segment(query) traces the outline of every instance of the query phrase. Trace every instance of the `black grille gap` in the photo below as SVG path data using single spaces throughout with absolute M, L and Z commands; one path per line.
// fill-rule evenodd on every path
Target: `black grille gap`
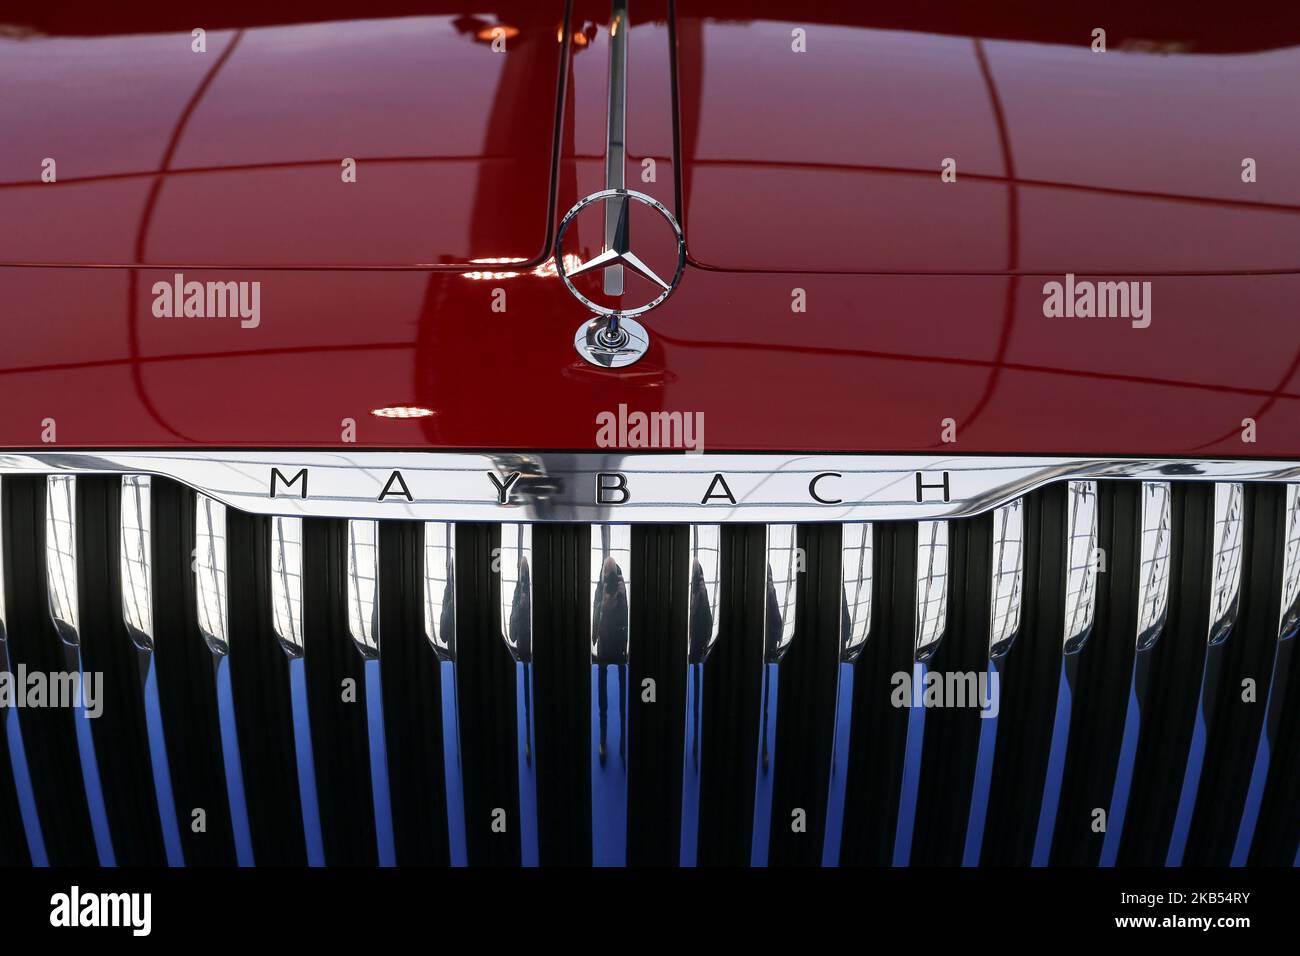
M 1281 557 L 1285 486 L 1246 484 L 1244 502 L 1244 531 L 1246 544 L 1242 572 L 1242 604 L 1238 623 L 1227 643 L 1214 720 L 1209 729 L 1205 762 L 1183 865 L 1224 865 L 1229 864 L 1256 754 L 1256 746 L 1264 718 L 1278 631 L 1281 584 Z M 1255 680 L 1255 702 L 1243 701 L 1243 681 L 1249 678 Z
M 915 864 L 960 864 L 965 845 L 967 816 L 973 785 L 982 719 L 978 706 L 932 708 L 926 715 L 924 752 L 911 860 Z M 949 525 L 948 610 L 946 633 L 930 662 L 930 670 L 942 676 L 955 673 L 975 675 L 976 683 L 966 685 L 978 695 L 978 677 L 987 670 L 988 660 L 993 519 L 990 514 Z
M 1214 488 L 1211 484 L 1175 483 L 1172 487 L 1172 542 L 1170 574 L 1169 616 L 1163 633 L 1151 651 L 1151 677 L 1118 863 L 1122 865 L 1163 866 L 1173 829 L 1193 730 L 1208 638 L 1211 560 L 1213 552 Z
M 363 662 L 348 629 L 345 585 L 347 530 L 346 521 L 305 520 L 303 525 L 304 627 L 305 664 L 325 859 L 328 864 L 377 864 L 377 854 L 371 783 Z M 355 702 L 343 701 L 344 680 L 355 686 Z
M 516 668 L 500 630 L 499 587 L 494 560 L 500 553 L 500 529 L 494 526 L 474 524 L 456 527 L 457 574 L 456 579 L 458 676 L 468 860 L 471 864 L 518 865 L 521 859 L 516 740 Z M 494 813 L 505 810 L 505 833 L 493 830 Z
M 629 720 L 628 864 L 633 865 L 677 865 L 679 856 L 686 683 L 687 607 L 689 528 L 653 525 L 633 528 L 628 697 Z M 655 681 L 655 703 L 643 702 L 642 682 L 647 678 Z
M 423 525 L 413 522 L 390 522 L 380 525 L 380 634 L 385 720 L 394 834 L 399 864 L 448 864 L 449 858 L 446 799 L 443 766 L 441 674 L 434 648 L 425 635 L 423 615 Z
M 1293 866 L 1300 841 L 1300 759 L 1300 652 L 1293 646 L 1290 654 L 1288 679 L 1285 684 L 1286 704 L 1274 743 L 1271 766 L 1258 820 L 1252 852 L 1248 859 L 1250 865 Z M 1291 637 L 1294 645 L 1297 637 Z
M 843 591 L 840 581 L 842 535 L 838 525 L 809 525 L 800 527 L 798 543 L 807 557 L 806 571 L 797 580 L 795 637 L 780 665 L 778 718 L 769 853 L 769 865 L 821 865 L 830 763 L 833 744 Z M 793 813 L 798 808 L 806 814 L 806 829 L 797 833 L 793 828 Z
M 1067 755 L 1051 858 L 1053 864 L 1094 865 L 1098 862 L 1105 834 L 1093 830 L 1095 808 L 1109 809 L 1121 744 L 1136 643 L 1136 613 L 1142 488 L 1138 482 L 1120 482 L 1098 485 L 1098 544 L 1105 556 L 1105 572 L 1097 574 L 1097 601 L 1094 631 L 1081 651 Z
M 155 656 L 166 743 L 185 859 L 188 865 L 234 865 L 235 853 L 222 759 L 213 657 L 197 626 L 194 574 L 191 565 L 195 539 L 195 494 L 173 482 L 154 481 L 151 494 L 153 545 Z M 206 832 L 195 832 L 193 813 L 202 808 L 206 818 Z
M 166 863 L 152 777 L 145 721 L 142 676 L 148 663 L 129 638 L 122 614 L 120 572 L 120 478 L 95 477 L 78 480 L 76 498 L 78 593 L 83 667 L 87 673 L 102 672 L 102 713 L 90 723 L 117 865 L 161 865 Z
M 534 707 L 538 781 L 539 855 L 542 865 L 589 865 L 591 861 L 590 702 L 590 613 L 593 596 L 588 584 L 590 529 L 580 525 L 536 525 L 533 529 L 533 649 L 537 703 Z
M 748 865 L 750 858 L 762 675 L 762 627 L 765 592 L 764 526 L 724 526 L 721 537 L 721 579 L 719 639 L 704 665 L 701 792 L 700 799 L 698 861 L 700 865 Z
M 66 667 L 59 639 L 50 621 L 44 563 L 45 478 L 5 478 L 4 483 L 4 556 L 9 663 L 15 674 L 22 664 L 30 670 L 63 671 Z M 82 783 L 71 712 L 64 709 L 45 708 L 20 710 L 20 725 L 49 860 L 52 865 L 95 865 L 96 855 Z
M 1025 574 L 1020 635 L 1001 665 L 999 726 L 980 863 L 988 865 L 1026 865 L 1031 861 L 1049 753 L 1062 655 L 1064 619 L 1064 542 L 1066 534 L 1067 485 L 1058 484 L 1024 498 Z
M 270 519 L 227 511 L 227 539 L 230 554 L 240 558 L 227 563 L 231 678 L 250 830 L 257 864 L 305 865 L 306 857 L 296 767 L 287 656 L 276 637 L 272 620 L 270 592 Z
M 907 709 L 891 706 L 894 673 L 912 674 L 915 654 L 916 572 L 917 526 L 910 523 L 881 524 L 874 527 L 873 619 L 870 637 L 855 666 L 851 741 L 840 864 L 888 865 L 892 859 L 907 731 Z

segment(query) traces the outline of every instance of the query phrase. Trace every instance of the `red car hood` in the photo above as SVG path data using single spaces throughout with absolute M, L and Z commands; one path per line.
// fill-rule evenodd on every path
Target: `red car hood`
M 654 339 L 648 356 L 622 373 L 591 369 L 572 350 L 573 330 L 589 315 L 564 287 L 547 255 L 559 214 L 603 184 L 607 4 L 575 3 L 566 27 L 561 3 L 505 2 L 485 12 L 372 3 L 362 14 L 319 12 L 311 23 L 226 3 L 174 23 L 165 11 L 100 22 L 19 9 L 0 30 L 1 125 L 0 152 L 0 447 L 40 447 L 53 433 L 60 447 L 339 446 L 352 420 L 358 446 L 523 449 L 594 449 L 598 413 L 627 408 L 703 413 L 706 450 L 910 451 L 1300 457 L 1300 343 L 1295 316 L 1300 189 L 1294 181 L 1300 30 L 1292 17 L 1261 32 L 1200 30 L 1189 16 L 1162 19 L 1164 34 L 1123 14 L 1035 25 L 1032 9 L 980 18 L 961 3 L 942 15 L 885 19 L 849 6 L 679 0 L 671 35 L 664 3 L 641 2 L 630 26 L 628 170 L 657 157 L 658 182 L 635 184 L 678 211 L 691 259 L 679 289 L 645 319 Z M 1150 281 L 1151 324 L 1044 316 L 1044 285 L 1066 278 Z M 156 288 L 184 280 L 260 282 L 259 323 L 157 316 Z M 1106 54 L 1089 49 L 1093 18 L 1111 23 Z M 207 53 L 191 52 L 190 21 L 207 23 Z M 357 159 L 357 182 L 342 183 L 341 161 Z M 57 182 L 41 182 L 42 159 L 57 160 Z M 387 418 L 396 407 L 424 409 L 424 418 Z M 793 29 L 806 30 L 806 54 L 791 49 Z M 1255 160 L 1256 182 L 1242 182 L 1243 159 Z M 956 182 L 939 177 L 944 159 L 955 159 Z

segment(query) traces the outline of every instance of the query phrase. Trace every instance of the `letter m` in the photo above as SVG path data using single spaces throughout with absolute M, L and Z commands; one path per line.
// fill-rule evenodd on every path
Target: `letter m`
M 222 282 L 210 280 L 207 284 L 207 295 L 206 304 L 208 317 L 234 317 L 238 311 L 238 302 L 239 284 L 233 281 Z
M 1098 315 L 1102 317 L 1123 318 L 1131 317 L 1130 310 L 1130 286 L 1127 282 L 1100 282 L 1097 286 Z
M 308 468 L 303 468 L 291 479 L 287 478 L 276 468 L 271 468 L 270 497 L 277 498 L 277 484 L 282 482 L 287 490 L 291 490 L 301 479 L 301 489 L 299 493 L 300 498 L 307 499 L 307 484 Z

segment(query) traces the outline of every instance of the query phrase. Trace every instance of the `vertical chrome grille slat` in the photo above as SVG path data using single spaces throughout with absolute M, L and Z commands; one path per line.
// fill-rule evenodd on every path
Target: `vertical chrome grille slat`
M 795 636 L 797 552 L 797 526 L 792 524 L 768 524 L 765 529 L 764 565 L 765 587 L 763 620 L 763 673 L 751 851 L 751 866 L 767 866 L 770 839 L 773 790 L 775 775 L 780 663 Z
M 995 510 L 993 516 L 992 569 L 987 672 L 991 697 L 999 694 L 1001 685 L 1001 660 L 1012 650 L 1020 629 L 1024 579 L 1024 499 L 1017 500 Z M 1000 706 L 993 716 L 981 714 L 980 731 L 962 861 L 962 865 L 969 867 L 978 865 L 982 849 L 984 829 L 993 774 Z
M 837 671 L 836 708 L 822 858 L 822 866 L 838 866 L 842 838 L 849 757 L 852 732 L 853 690 L 855 663 L 869 638 L 871 629 L 873 574 L 873 529 L 870 523 L 843 525 L 840 553 L 840 570 L 842 603 L 840 652 Z
M 683 786 L 679 862 L 684 867 L 696 866 L 698 858 L 698 836 L 702 769 L 704 664 L 719 636 L 719 608 L 721 564 L 721 531 L 719 525 L 692 525 L 690 530 L 687 635 L 687 671 L 683 760 Z
M 1188 748 L 1178 803 L 1165 861 L 1167 866 L 1181 866 L 1189 835 L 1203 768 L 1210 724 L 1213 720 L 1226 642 L 1236 621 L 1240 605 L 1241 573 L 1245 549 L 1244 532 L 1244 492 L 1241 483 L 1219 483 L 1215 485 L 1210 586 L 1211 602 L 1207 638 L 1191 740 Z
M 1283 521 L 1281 594 L 1276 645 L 1274 651 L 1272 674 L 1265 706 L 1265 717 L 1258 742 L 1245 802 L 1240 819 L 1231 859 L 1231 866 L 1240 867 L 1247 863 L 1258 819 L 1286 696 L 1286 684 L 1289 673 L 1291 656 L 1295 653 L 1295 635 L 1300 619 L 1300 485 L 1292 484 L 1287 486 Z
M 9 758 L 29 856 L 33 866 L 48 867 L 49 861 L 34 791 L 17 707 L 7 707 L 0 711 L 0 720 L 3 720 Z M 5 483 L 0 479 L 0 670 L 12 673 L 6 628 L 4 530 Z
M 1134 774 L 1143 713 L 1150 686 L 1152 650 L 1162 634 L 1168 616 L 1172 523 L 1171 487 L 1168 482 L 1142 482 L 1142 491 L 1135 652 L 1118 761 L 1107 817 L 1100 862 L 1100 866 L 1113 866 L 1118 857 Z
M 303 536 L 302 519 L 277 516 L 272 519 L 270 545 L 271 602 L 273 625 L 280 645 L 288 657 L 288 672 L 296 769 L 306 856 L 309 867 L 325 866 L 325 858 L 307 688 L 303 592 Z
M 463 867 L 468 865 L 464 796 L 464 786 L 458 699 L 456 578 L 455 525 L 447 522 L 426 522 L 424 526 L 424 619 L 426 636 L 432 644 L 439 662 L 440 678 L 440 704 L 442 720 L 443 773 L 446 798 L 449 859 L 451 866 Z
M 1019 632 L 1023 597 L 1024 567 L 1024 524 L 1023 499 L 1017 500 L 995 510 L 993 515 L 992 584 L 989 636 L 989 658 L 996 659 L 1005 656 L 1010 650 Z
M 349 520 L 347 527 L 347 614 L 351 636 L 363 662 L 373 808 L 379 866 L 387 867 L 397 865 L 391 804 L 380 658 L 378 522 L 369 520 Z
M 85 675 L 80 644 L 77 566 L 76 477 L 68 475 L 47 476 L 46 541 L 45 557 L 51 620 L 64 646 L 64 658 L 69 672 L 78 674 L 79 688 L 84 689 Z M 85 713 L 82 695 L 74 707 L 73 717 L 79 760 L 97 856 L 100 866 L 113 867 L 116 861 L 92 730 Z
M 627 791 L 627 684 L 630 635 L 631 529 L 630 525 L 600 525 L 592 528 L 588 578 L 593 596 L 591 623 L 591 733 L 592 857 L 595 866 L 620 866 L 626 862 Z M 612 746 L 611 736 L 617 736 L 617 747 Z
M 537 765 L 535 748 L 533 638 L 533 559 L 532 526 L 525 524 L 507 524 L 502 526 L 500 565 L 501 618 L 503 637 L 514 661 L 516 674 L 517 757 L 519 788 L 521 862 L 526 867 L 537 866 L 539 861 L 537 806 Z
M 156 663 L 154 655 L 151 485 L 151 477 L 142 475 L 126 475 L 121 478 L 120 497 L 120 571 L 123 613 L 126 628 L 144 663 L 142 690 L 152 777 L 167 861 L 171 867 L 185 866 L 185 861 L 167 751 Z
M 912 704 L 918 703 L 926 679 L 927 662 L 938 648 L 946 628 L 948 583 L 948 526 L 946 521 L 922 521 L 917 524 L 917 577 L 914 655 L 912 674 Z M 907 865 L 910 857 L 924 746 L 925 708 L 911 705 L 907 710 L 907 729 L 904 761 L 892 861 L 895 866 Z
M 1243 486 L 1239 483 L 1220 483 L 1215 486 L 1215 507 L 1210 589 L 1211 603 L 1207 643 L 1213 645 L 1225 641 L 1235 624 L 1240 610 L 1241 576 L 1243 560 Z
M 195 531 L 194 565 L 196 593 L 196 607 L 199 629 L 213 657 L 221 749 L 237 861 L 240 866 L 251 866 L 255 863 L 243 776 L 243 770 L 229 661 L 226 513 L 224 504 L 201 494 L 195 497 Z
M 1064 772 L 1078 663 L 1078 654 L 1091 634 L 1096 612 L 1097 568 L 1095 555 L 1098 541 L 1097 486 L 1094 481 L 1070 481 L 1067 488 L 1067 525 L 1064 546 L 1066 558 L 1065 617 L 1061 666 L 1049 754 L 1031 864 L 1044 867 L 1049 861 Z

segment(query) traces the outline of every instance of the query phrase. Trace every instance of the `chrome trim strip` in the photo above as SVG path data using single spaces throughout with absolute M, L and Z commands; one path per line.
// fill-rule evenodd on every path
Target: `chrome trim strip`
M 795 637 L 797 589 L 797 575 L 800 571 L 796 524 L 766 525 L 765 532 L 765 595 L 763 619 L 763 679 L 751 845 L 751 866 L 767 866 L 770 843 L 772 800 L 775 775 L 778 716 L 780 663 Z
M 1260 732 L 1248 790 L 1240 821 L 1231 861 L 1232 866 L 1239 867 L 1247 864 L 1268 777 L 1272 752 L 1276 745 L 1285 704 L 1291 657 L 1295 652 L 1295 641 L 1297 602 L 1300 598 L 1300 487 L 1293 485 L 1287 488 L 1284 516 L 1284 526 L 1281 557 L 1283 564 L 1278 636 L 1266 705 L 1265 720 Z
M 612 0 L 609 40 L 608 121 L 605 189 L 622 189 L 625 185 L 627 59 L 628 28 L 627 23 L 627 0 Z M 605 249 L 615 249 L 615 237 L 620 217 L 628 200 L 605 204 Z M 622 295 L 624 290 L 622 264 L 606 266 L 603 273 L 604 291 L 606 295 Z
M 67 475 L 47 476 L 45 539 L 45 556 L 48 597 L 51 620 L 61 640 L 68 671 L 77 673 L 80 687 L 85 688 L 86 675 L 80 647 L 76 502 L 76 477 Z M 74 725 L 81 772 L 99 866 L 116 867 L 116 860 L 92 729 L 84 710 L 84 695 L 74 706 Z
M 198 626 L 211 652 L 221 657 L 229 653 L 228 627 L 226 509 L 223 504 L 200 494 L 195 501 L 195 524 L 196 544 L 193 556 L 196 590 L 196 606 Z
M 24 830 L 29 857 L 33 866 L 47 867 L 49 863 L 19 720 L 18 707 L 0 708 L 0 720 L 3 724 L 19 810 Z M 7 642 L 5 592 L 5 568 L 3 520 L 5 487 L 0 480 L 0 671 L 12 672 Z
M 45 555 L 50 615 L 55 628 L 64 644 L 75 647 L 80 644 L 77 568 L 76 490 L 75 477 L 55 475 L 47 477 Z
M 1097 566 L 1095 555 L 1098 540 L 1097 519 L 1097 487 L 1094 481 L 1070 481 L 1067 489 L 1066 538 L 1063 544 L 1065 556 L 1065 614 L 1061 664 L 1047 769 L 1045 775 L 1032 858 L 1032 866 L 1046 866 L 1050 858 L 1068 747 L 1075 686 L 1078 676 L 1079 652 L 1091 634 L 1095 618 Z
M 347 611 L 349 630 L 357 649 L 365 660 L 378 659 L 380 652 L 378 618 L 379 614 L 378 595 L 378 522 L 371 520 L 349 520 L 347 527 Z
M 909 864 L 922 765 L 924 744 L 925 708 L 917 705 L 925 684 L 928 661 L 937 649 L 946 631 L 947 613 L 949 536 L 947 522 L 918 522 L 914 657 L 911 707 L 907 707 L 907 733 L 892 863 L 895 867 Z
M 1171 490 L 1168 482 L 1143 482 L 1141 512 L 1142 521 L 1138 581 L 1136 650 L 1145 652 L 1155 645 L 1162 633 L 1168 614 L 1170 582 L 1171 516 Z
M 142 651 L 152 651 L 154 646 L 152 600 L 151 477 L 138 475 L 123 475 L 120 487 L 120 573 L 124 622 L 133 643 Z
M 595 866 L 620 866 L 626 864 L 627 794 L 627 695 L 631 577 L 631 527 L 627 525 L 603 525 L 592 528 L 588 578 L 593 598 L 591 621 L 591 747 L 592 859 Z M 617 750 L 612 746 L 611 731 L 618 736 Z
M 271 520 L 270 563 L 271 578 L 270 584 L 273 625 L 282 647 L 291 658 L 301 658 L 304 653 L 303 622 L 303 536 L 302 519 L 277 516 Z
M 1210 589 L 1211 602 L 1207 643 L 1213 645 L 1225 640 L 1235 625 L 1239 613 L 1244 539 L 1243 533 L 1244 492 L 1242 483 L 1219 483 L 1215 485 L 1214 505 L 1213 547 Z
M 843 525 L 840 551 L 843 612 L 841 621 L 840 662 L 852 664 L 860 656 L 870 633 L 872 618 L 872 597 L 874 564 L 873 529 L 869 522 Z
M 538 866 L 539 860 L 537 805 L 537 776 L 533 705 L 533 598 L 531 578 L 533 566 L 532 525 L 504 524 L 501 529 L 500 586 L 502 635 L 515 662 L 516 680 L 516 731 L 520 813 L 521 864 L 526 867 Z
M 1285 528 L 1282 559 L 1283 563 L 1281 608 L 1279 624 L 1279 641 L 1285 641 L 1295 636 L 1300 627 L 1300 487 L 1293 485 L 1287 488 Z
M 124 623 L 143 665 L 142 685 L 146 731 L 150 755 L 151 771 L 168 867 L 185 866 L 184 852 L 170 771 L 155 661 L 152 604 L 151 480 L 148 476 L 123 475 L 120 488 L 120 574 Z
M 347 614 L 350 633 L 363 662 L 373 812 L 376 834 L 378 862 L 381 867 L 396 866 L 396 856 L 386 744 L 386 735 L 380 662 L 379 555 L 378 522 L 369 520 L 349 520 L 347 526 Z
M 458 867 L 468 866 L 467 839 L 458 701 L 457 646 L 455 524 L 428 521 L 424 526 L 424 610 L 425 632 L 439 661 L 440 700 L 442 721 L 443 769 L 447 814 L 450 865 Z
M 439 660 L 455 661 L 456 657 L 455 539 L 456 531 L 455 525 L 447 522 L 425 522 L 423 529 L 423 571 L 424 593 L 423 607 L 425 634 Z
M 1023 499 L 1017 499 L 1009 504 L 996 509 L 993 516 L 992 569 L 989 640 L 989 658 L 994 659 L 1003 657 L 1011 648 L 1019 632 L 1023 594 L 1024 566 L 1024 534 Z
M 4 524 L 4 513 L 5 489 L 4 482 L 0 479 L 0 645 L 4 645 L 7 640 L 6 620 L 7 616 L 5 589 Z
M 1137 752 L 1150 685 L 1152 664 L 1151 651 L 1161 636 L 1167 617 L 1169 603 L 1172 523 L 1170 486 L 1163 482 L 1143 482 L 1142 491 L 1140 544 L 1135 651 L 1126 706 L 1119 758 L 1113 783 L 1099 865 L 1108 868 L 1116 864 L 1123 836 L 1126 813 L 1136 767 Z
M 226 510 L 224 504 L 199 494 L 195 500 L 195 543 L 193 562 L 195 577 L 197 624 L 214 660 L 215 695 L 218 707 L 220 742 L 237 862 L 242 868 L 256 865 L 248 816 L 229 659 L 228 618 Z
M 684 726 L 682 815 L 679 860 L 682 867 L 695 867 L 698 858 L 699 815 L 702 775 L 704 665 L 719 636 L 719 605 L 721 570 L 721 531 L 719 525 L 691 525 L 689 546 L 686 699 Z
M 931 658 L 942 640 L 946 626 L 948 583 L 948 527 L 946 522 L 926 522 L 918 522 L 917 579 L 915 645 L 915 661 L 925 661 Z
M 822 866 L 837 866 L 840 854 L 845 808 L 848 764 L 852 732 L 854 665 L 866 644 L 871 629 L 873 573 L 874 569 L 873 530 L 871 523 L 845 524 L 841 529 L 841 633 L 836 695 L 835 727 L 829 774 L 827 807 L 823 841 Z
M 270 584 L 273 624 L 280 645 L 288 657 L 289 681 L 296 767 L 307 863 L 312 867 L 325 866 L 325 860 L 305 668 L 303 585 L 303 531 L 301 519 L 276 516 L 271 520 L 270 559 Z
M 1090 635 L 1094 624 L 1098 567 L 1096 557 L 1098 540 L 1097 495 L 1096 481 L 1070 481 L 1068 487 L 1066 551 L 1065 626 L 1062 652 L 1069 655 L 1079 652 Z
M 608 453 L 281 452 L 79 451 L 0 453 L 0 473 L 139 473 L 173 478 L 227 505 L 250 513 L 359 519 L 395 518 L 452 521 L 685 522 L 707 511 L 710 522 L 933 520 L 972 516 L 1003 505 L 1050 481 L 1109 478 L 1139 480 L 1268 480 L 1300 482 L 1300 461 L 1251 461 L 1212 459 L 1133 459 L 902 455 L 795 455 Z M 627 479 L 626 503 L 597 503 L 597 475 L 617 472 Z M 738 504 L 724 500 L 700 504 L 715 474 L 723 474 Z M 394 470 L 400 470 L 413 498 L 382 493 Z M 519 474 L 504 496 L 495 483 Z M 810 484 L 823 474 L 815 489 L 823 502 L 810 496 Z M 279 471 L 274 498 L 271 494 L 272 469 Z M 921 502 L 917 502 L 917 472 L 922 474 Z M 606 495 L 606 501 L 623 500 L 621 495 Z

